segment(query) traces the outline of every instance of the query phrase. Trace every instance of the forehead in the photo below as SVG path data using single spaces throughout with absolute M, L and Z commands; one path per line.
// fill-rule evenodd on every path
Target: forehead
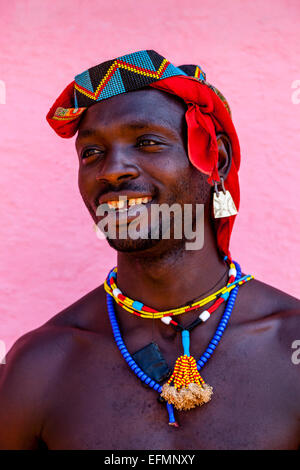
M 93 105 L 87 109 L 80 123 L 77 139 L 86 136 L 89 131 L 109 127 L 132 127 L 139 128 L 150 126 L 160 127 L 176 131 L 181 131 L 184 119 L 186 108 L 185 103 L 179 98 L 167 93 L 151 88 L 139 90 L 118 95 L 102 101 Z

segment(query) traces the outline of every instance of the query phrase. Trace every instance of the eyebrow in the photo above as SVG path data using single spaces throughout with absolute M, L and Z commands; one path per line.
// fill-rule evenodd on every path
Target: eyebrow
M 78 134 L 77 139 L 85 138 L 95 136 L 97 134 L 97 130 L 95 129 L 88 129 L 90 128 L 79 131 Z
M 124 123 L 124 126 L 131 130 L 137 130 L 150 129 L 150 128 L 158 130 L 158 129 L 164 128 L 163 130 L 169 134 L 173 137 L 177 136 L 177 133 L 171 128 L 169 123 L 163 120 L 152 122 L 141 120 L 134 121 L 130 121 L 128 124 Z M 99 129 L 92 128 L 88 128 L 80 131 L 78 133 L 77 139 L 79 140 L 90 137 L 95 137 L 99 133 Z

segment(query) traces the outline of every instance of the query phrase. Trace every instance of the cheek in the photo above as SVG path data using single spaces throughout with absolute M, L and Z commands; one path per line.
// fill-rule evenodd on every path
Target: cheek
M 85 171 L 80 167 L 79 166 L 78 173 L 78 185 L 80 193 L 83 197 L 90 194 L 92 190 L 93 186 L 92 182 L 95 181 L 95 177 L 92 178 L 92 175 Z
M 174 147 L 167 152 L 160 154 L 154 154 L 147 160 L 143 160 L 143 168 L 146 173 L 152 176 L 159 181 L 165 186 L 170 186 L 177 185 L 182 180 L 190 179 L 191 166 L 186 153 L 182 146 Z
M 183 198 L 184 197 L 185 201 L 192 204 L 196 203 L 199 204 L 207 204 L 210 200 L 212 188 L 207 182 L 208 176 L 198 171 L 194 167 L 190 166 L 189 170 L 182 174 L 180 178 L 178 178 L 176 190 L 178 195 Z
M 96 209 L 93 207 L 90 201 L 92 193 L 90 189 L 90 185 L 89 185 L 85 176 L 84 177 L 80 171 L 78 173 L 78 187 L 83 201 L 91 216 L 95 223 L 97 222 L 97 218 L 95 212 Z
M 207 182 L 208 176 L 195 169 L 193 172 L 192 183 L 193 188 L 193 192 L 195 195 L 195 202 L 197 203 L 201 203 L 205 204 L 209 202 L 211 198 L 212 190 L 212 186 Z
M 178 148 L 175 148 L 173 152 L 170 154 L 166 160 L 165 165 L 164 165 L 166 170 L 170 175 L 173 174 L 176 178 L 176 175 L 181 174 L 187 174 L 190 172 L 191 168 L 191 164 L 188 158 L 188 156 L 186 152 L 182 146 L 178 146 Z
M 96 221 L 96 217 L 95 210 L 96 210 L 93 206 L 92 199 L 93 195 L 91 182 L 89 180 L 86 176 L 85 174 L 84 176 L 80 170 L 78 172 L 78 187 L 83 201 L 94 221 Z
M 82 197 L 84 197 L 85 191 L 85 180 L 82 175 L 81 171 L 79 169 L 78 174 L 78 185 L 79 191 Z

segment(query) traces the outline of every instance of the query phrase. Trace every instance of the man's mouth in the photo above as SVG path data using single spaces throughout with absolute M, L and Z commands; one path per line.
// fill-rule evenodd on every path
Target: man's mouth
M 145 196 L 147 197 L 128 198 L 130 199 L 124 198 L 117 200 L 110 200 L 105 203 L 108 205 L 108 208 L 115 211 L 122 212 L 128 211 L 129 208 L 137 205 L 146 204 L 152 200 L 152 196 Z
M 103 216 L 107 217 L 114 216 L 111 223 L 115 223 L 117 226 L 122 225 L 126 225 L 135 220 L 136 222 L 140 220 L 140 218 L 145 216 L 145 212 L 148 208 L 153 199 L 152 195 L 131 194 L 119 193 L 118 196 L 110 194 L 99 197 L 98 202 L 99 206 L 95 214 L 101 217 Z M 107 216 L 104 215 L 107 210 Z

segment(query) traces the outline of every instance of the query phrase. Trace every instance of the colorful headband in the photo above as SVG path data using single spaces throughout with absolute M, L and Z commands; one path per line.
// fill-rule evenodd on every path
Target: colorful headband
M 209 176 L 208 180 L 209 184 L 220 181 L 218 170 L 218 149 L 216 134 L 223 131 L 230 139 L 232 150 L 232 161 L 229 173 L 225 182 L 225 186 L 230 192 L 237 209 L 239 208 L 239 183 L 237 174 L 240 164 L 240 149 L 237 135 L 231 117 L 231 112 L 227 101 L 220 91 L 206 81 L 206 75 L 200 67 L 195 65 L 184 65 L 176 67 L 163 57 L 151 50 L 145 50 L 122 56 L 95 66 L 76 76 L 74 81 L 69 84 L 57 99 L 47 114 L 47 121 L 59 136 L 66 138 L 74 136 L 78 129 L 83 113 L 91 106 L 101 101 L 120 94 L 137 90 L 149 86 L 175 95 L 183 100 L 188 107 L 185 116 L 188 129 L 188 155 L 191 162 L 198 170 Z M 220 252 L 230 258 L 229 243 L 235 216 L 215 219 L 217 241 Z
M 77 132 L 80 119 L 85 110 L 92 105 L 98 102 L 116 95 L 136 90 L 150 85 L 156 82 L 170 77 L 179 76 L 188 76 L 193 77 L 204 83 L 208 86 L 219 96 L 230 114 L 230 108 L 224 96 L 214 87 L 205 81 L 207 77 L 200 67 L 195 65 L 184 65 L 179 67 L 175 67 L 166 59 L 152 50 L 145 50 L 122 56 L 118 58 L 104 62 L 89 69 L 80 74 L 76 75 L 75 80 L 69 84 L 55 102 L 51 108 L 47 115 L 47 121 L 59 136 L 66 138 L 70 138 Z

